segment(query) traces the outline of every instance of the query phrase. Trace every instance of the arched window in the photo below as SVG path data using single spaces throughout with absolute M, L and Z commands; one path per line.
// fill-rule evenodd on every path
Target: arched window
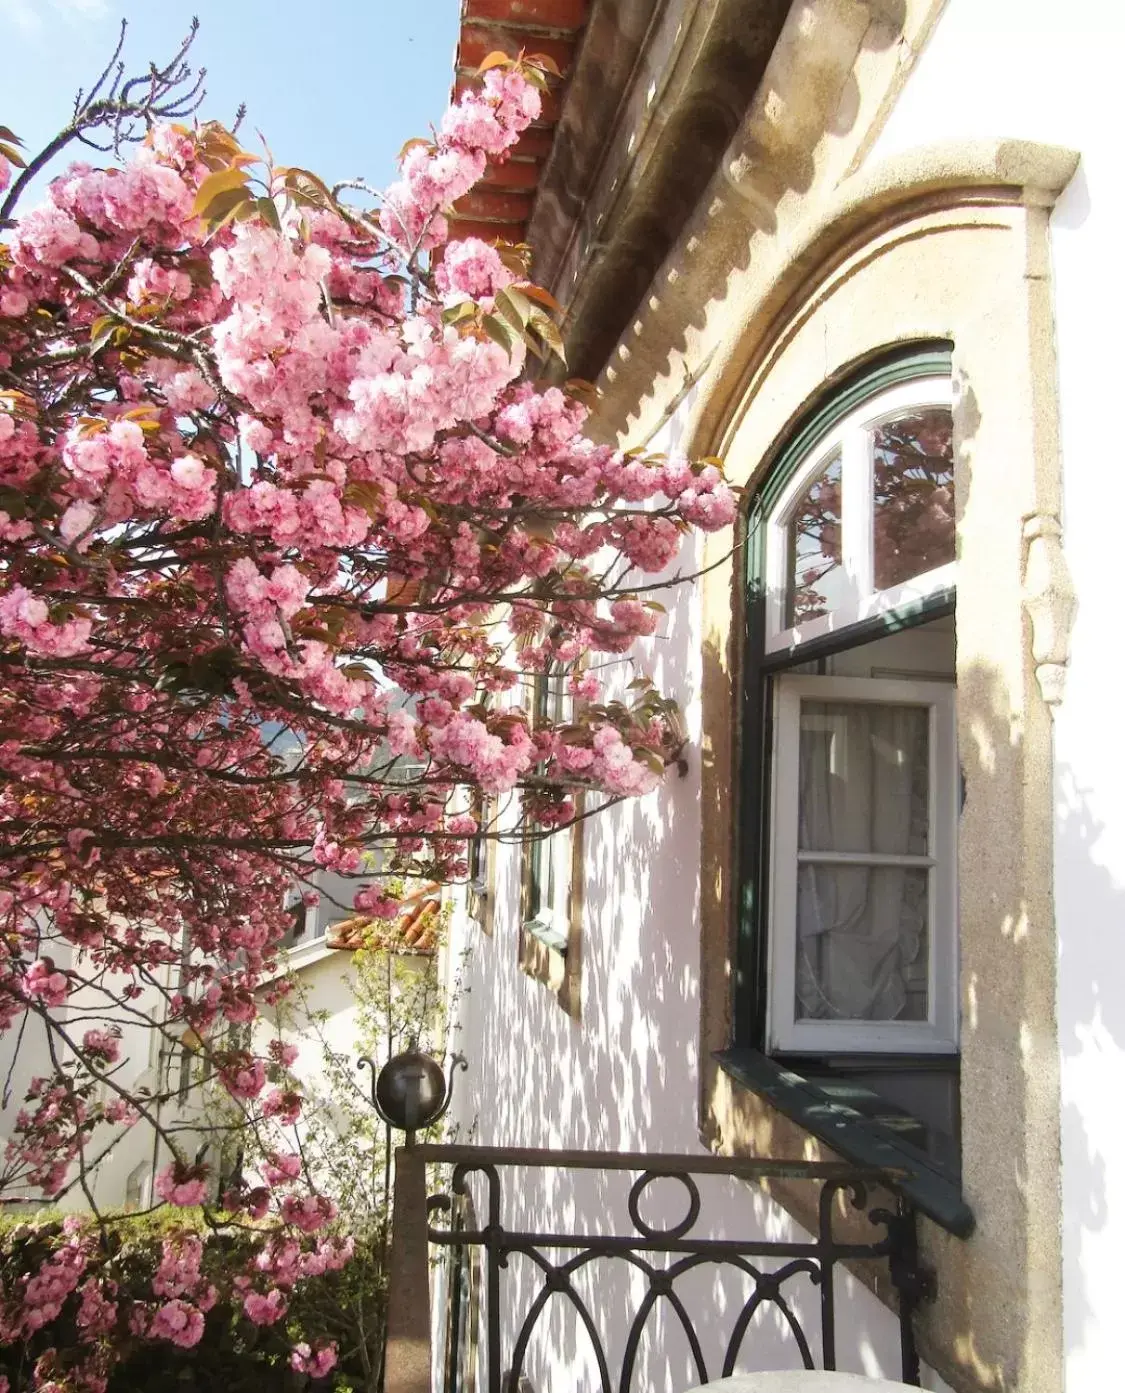
M 798 1057 L 821 1082 L 849 1055 L 928 1059 L 930 1069 L 956 1055 L 958 1040 L 956 849 L 958 782 L 955 723 L 955 535 L 951 384 L 948 349 L 938 346 L 899 354 L 845 383 L 798 426 L 752 502 L 749 546 L 746 688 L 746 930 L 753 942 L 746 1005 L 751 1031 L 766 1054 Z M 936 1126 L 955 1132 L 955 1086 L 937 1108 Z
M 950 377 L 945 374 L 924 376 L 878 391 L 852 408 L 792 460 L 792 472 L 770 512 L 767 525 L 767 650 L 776 652 L 878 615 L 891 613 L 952 584 L 955 553 Z

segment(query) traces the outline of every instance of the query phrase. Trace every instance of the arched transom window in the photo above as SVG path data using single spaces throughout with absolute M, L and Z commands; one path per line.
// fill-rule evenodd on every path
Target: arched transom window
M 955 557 L 951 385 L 948 374 L 920 378 L 895 385 L 856 406 L 811 446 L 771 509 L 766 531 L 766 650 L 773 653 L 923 599 L 952 585 Z

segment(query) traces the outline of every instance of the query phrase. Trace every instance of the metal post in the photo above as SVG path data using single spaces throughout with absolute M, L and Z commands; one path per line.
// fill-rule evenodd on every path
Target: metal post
M 426 1176 L 425 1162 L 417 1148 L 409 1145 L 395 1149 L 394 1203 L 390 1255 L 386 1354 L 385 1393 L 431 1393 L 431 1348 Z
M 889 1262 L 891 1279 L 898 1298 L 902 1371 L 902 1382 L 920 1386 L 920 1362 L 914 1335 L 913 1318 L 918 1305 L 925 1300 L 932 1300 L 936 1291 L 936 1281 L 933 1273 L 922 1266 L 919 1256 L 914 1212 L 900 1203 L 895 1213 L 885 1215 L 890 1241 Z

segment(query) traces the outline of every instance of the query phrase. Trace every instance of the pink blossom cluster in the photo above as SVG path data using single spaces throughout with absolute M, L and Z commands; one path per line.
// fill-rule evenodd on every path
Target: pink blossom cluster
M 117 1081 L 123 1035 L 147 1009 L 145 984 L 176 978 L 160 1028 L 200 1052 L 203 1076 L 247 1124 L 277 1134 L 302 1117 L 294 1046 L 274 1039 L 266 1050 L 230 1048 L 229 1026 L 248 1027 L 288 990 L 278 957 L 295 898 L 319 870 L 364 879 L 369 848 L 389 848 L 408 874 L 462 877 L 479 797 L 518 789 L 528 826 L 548 831 L 572 820 L 579 798 L 646 794 L 680 751 L 677 721 L 658 693 L 607 702 L 602 667 L 662 625 L 637 573 L 664 571 L 692 527 L 714 532 L 734 518 L 735 500 L 714 463 L 626 454 L 582 435 L 588 412 L 576 392 L 524 382 L 525 338 L 498 328 L 499 307 L 551 303 L 518 275 L 519 253 L 472 238 L 449 241 L 446 214 L 489 164 L 504 159 L 539 111 L 540 95 L 519 64 L 493 69 L 447 113 L 433 142 L 411 146 L 377 216 L 323 193 L 304 201 L 268 159 L 259 165 L 218 127 L 158 128 L 123 169 L 74 165 L 50 186 L 42 207 L 18 214 L 0 270 L 0 369 L 18 389 L 0 395 L 0 822 L 8 836 L 0 890 L 0 1030 L 28 1019 L 53 1035 L 61 1066 L 32 1084 L 5 1153 L 3 1183 L 54 1194 L 121 1129 L 151 1111 Z M 260 1265 L 241 1273 L 247 1318 L 278 1322 L 294 1283 L 347 1259 L 328 1233 L 334 1205 L 311 1187 L 298 1153 L 274 1142 L 257 1178 L 228 1186 L 222 1205 L 261 1230 Z M 166 1252 L 152 1296 L 128 1315 L 137 1336 L 193 1346 L 210 1299 L 194 1247 L 185 1239 Z M 194 214 L 196 197 L 218 162 L 235 183 L 252 168 L 273 199 L 220 226 Z M 155 1197 L 182 1210 L 213 1201 L 209 1170 L 175 1160 L 155 1177 Z M 92 1341 L 113 1322 L 118 1298 L 88 1285 L 73 1300 Z M 531 709 L 527 694 L 548 674 L 571 698 L 566 718 Z M 68 1036 L 64 1012 L 93 983 L 102 1013 Z M 45 1309 L 85 1279 L 62 1264 L 44 1271 Z M 359 911 L 393 918 L 401 902 L 382 885 L 355 894 Z M 328 1353 L 309 1346 L 302 1371 L 323 1377 Z
M 62 622 L 52 622 L 48 603 L 41 597 L 35 595 L 22 585 L 16 584 L 0 596 L 0 635 L 18 641 L 31 653 L 46 657 L 67 658 L 82 652 L 87 647 L 93 621 L 83 617 L 68 618 Z
M 118 1307 L 114 1299 L 116 1292 L 115 1284 L 111 1283 L 106 1287 L 96 1278 L 90 1277 L 81 1285 L 81 1300 L 75 1319 L 77 1327 L 88 1337 L 96 1337 L 109 1334 L 115 1326 L 118 1315 Z
M 207 1181 L 205 1168 L 199 1167 L 189 1167 L 176 1160 L 155 1176 L 154 1191 L 159 1197 L 170 1204 L 182 1207 L 194 1207 L 202 1204 L 207 1196 Z
M 20 1184 L 38 1187 L 45 1195 L 54 1196 L 63 1187 L 70 1164 L 85 1144 L 100 1118 L 100 1111 L 90 1106 L 89 1097 L 93 1087 L 92 1079 L 77 1087 L 71 1078 L 57 1075 L 33 1077 L 28 1087 L 24 1106 L 17 1111 L 14 1128 L 5 1149 L 5 1172 Z
M 85 536 L 93 526 L 115 525 L 139 512 L 164 512 L 174 518 L 192 522 L 207 517 L 214 510 L 217 471 L 189 452 L 169 458 L 153 455 L 147 448 L 143 430 L 135 420 L 117 419 L 106 430 L 88 434 L 83 426 L 73 432 L 62 453 L 63 464 L 72 475 L 74 500 L 59 520 L 59 533 L 70 542 Z
M 513 283 L 515 276 L 505 265 L 496 249 L 477 238 L 471 237 L 452 241 L 447 245 L 435 275 L 435 286 L 444 298 L 452 302 L 464 297 L 476 300 L 495 296 L 498 291 Z
M 335 1341 L 317 1342 L 312 1347 L 306 1342 L 300 1342 L 295 1345 L 290 1356 L 290 1366 L 297 1372 L 306 1374 L 314 1380 L 324 1378 L 336 1366 L 338 1353 Z
M 144 1332 L 148 1338 L 165 1340 L 182 1348 L 191 1348 L 198 1344 L 204 1332 L 205 1318 L 198 1306 L 179 1298 L 175 1298 L 158 1305 L 145 1325 Z
M 120 1031 L 116 1029 L 107 1030 L 91 1029 L 83 1033 L 82 1046 L 88 1057 L 102 1064 L 113 1064 L 120 1058 Z
M 484 173 L 488 159 L 503 156 L 541 111 L 539 92 L 516 72 L 494 69 L 487 73 L 480 91 L 467 91 L 444 117 L 435 145 L 420 143 L 410 147 L 401 161 L 402 179 L 385 191 L 382 223 L 386 231 L 410 250 L 444 241 L 446 230 L 441 214 L 472 188 Z
M 43 1261 L 34 1275 L 20 1277 L 21 1301 L 8 1309 L 15 1311 L 14 1319 L 6 1314 L 0 1325 L 0 1339 L 7 1342 L 30 1338 L 35 1332 L 54 1321 L 60 1314 L 67 1299 L 77 1288 L 87 1270 L 88 1256 L 81 1241 L 71 1240 L 62 1244 Z

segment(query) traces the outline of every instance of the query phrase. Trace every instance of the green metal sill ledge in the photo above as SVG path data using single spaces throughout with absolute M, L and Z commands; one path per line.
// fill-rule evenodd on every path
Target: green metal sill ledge
M 794 1070 L 749 1047 L 732 1047 L 714 1054 L 721 1068 L 739 1084 L 758 1095 L 847 1160 L 862 1166 L 893 1168 L 910 1172 L 907 1178 L 895 1181 L 893 1185 L 918 1211 L 957 1237 L 968 1238 L 975 1226 L 974 1214 L 963 1198 L 959 1182 L 918 1149 L 902 1141 L 887 1128 L 833 1098 Z

